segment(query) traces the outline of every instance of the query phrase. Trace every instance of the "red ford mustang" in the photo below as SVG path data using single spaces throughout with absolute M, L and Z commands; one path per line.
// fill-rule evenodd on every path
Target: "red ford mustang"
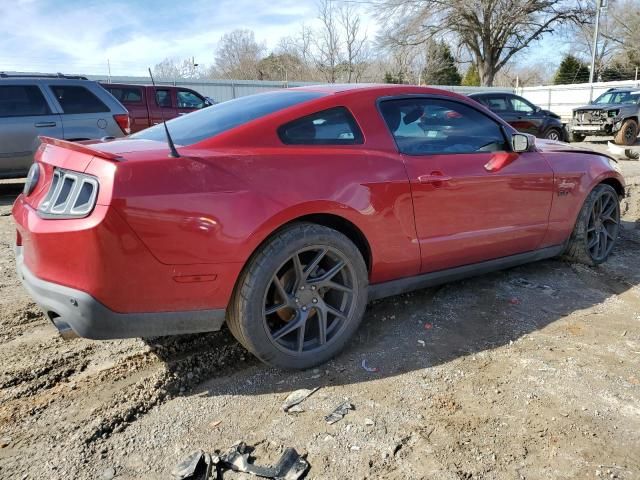
M 17 265 L 25 286 L 63 335 L 101 339 L 215 331 L 226 321 L 236 338 L 262 361 L 281 367 L 303 369 L 327 360 L 343 347 L 361 322 L 367 301 L 464 277 L 563 254 L 590 265 L 605 261 L 615 244 L 620 221 L 619 200 L 624 194 L 624 182 L 614 161 L 606 156 L 521 134 L 476 102 L 447 91 L 407 86 L 322 86 L 278 91 L 240 98 L 167 122 L 176 148 L 171 150 L 162 124 L 122 140 L 77 144 L 44 138 L 24 189 L 12 209 L 17 226 Z

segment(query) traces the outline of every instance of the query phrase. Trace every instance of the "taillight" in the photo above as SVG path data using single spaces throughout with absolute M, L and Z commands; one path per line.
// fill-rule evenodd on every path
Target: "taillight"
M 77 172 L 55 168 L 53 175 L 52 181 L 47 194 L 38 207 L 37 211 L 40 216 L 44 218 L 80 218 L 85 217 L 90 214 L 94 207 L 96 202 L 98 191 L 98 182 L 95 177 L 85 174 Z
M 128 114 L 117 114 L 119 115 L 114 115 L 114 118 L 118 125 L 121 129 L 125 135 L 129 135 L 131 133 L 130 124 L 130 118 Z

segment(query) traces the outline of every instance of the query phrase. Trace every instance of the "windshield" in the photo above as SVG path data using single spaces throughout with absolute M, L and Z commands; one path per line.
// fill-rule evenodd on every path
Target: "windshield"
M 288 90 L 271 92 L 247 96 L 221 103 L 166 122 L 172 138 L 177 145 L 185 146 L 190 145 L 211 137 L 245 123 L 297 104 L 311 100 L 326 95 L 318 92 Z M 130 136 L 130 138 L 160 141 L 166 142 L 166 136 L 163 125 L 159 124 Z
M 607 92 L 598 97 L 593 103 L 596 104 L 633 104 L 637 103 L 640 98 L 640 91 L 623 91 L 621 92 Z

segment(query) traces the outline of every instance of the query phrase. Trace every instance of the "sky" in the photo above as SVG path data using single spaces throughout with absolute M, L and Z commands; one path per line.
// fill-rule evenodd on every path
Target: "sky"
M 0 71 L 26 71 L 92 74 L 104 75 L 108 73 L 107 61 L 109 61 L 112 75 L 145 75 L 147 67 L 152 67 L 166 57 L 185 58 L 194 57 L 196 63 L 210 66 L 213 62 L 217 43 L 224 33 L 240 28 L 254 30 L 257 41 L 265 41 L 267 48 L 274 48 L 281 37 L 295 34 L 303 23 L 312 25 L 317 15 L 316 0 L 18 0 L 0 0 Z M 377 26 L 370 13 L 363 10 L 364 22 L 370 38 L 375 36 Z M 558 55 L 543 42 L 543 56 Z

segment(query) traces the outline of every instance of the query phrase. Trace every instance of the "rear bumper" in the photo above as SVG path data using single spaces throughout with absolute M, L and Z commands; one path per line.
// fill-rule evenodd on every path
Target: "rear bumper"
M 32 297 L 65 338 L 81 337 L 93 339 L 109 339 L 139 337 L 146 337 L 203 332 L 219 330 L 225 318 L 225 309 L 218 309 L 162 312 L 122 313 L 114 312 L 86 292 L 37 278 L 24 264 L 21 246 L 16 248 L 16 263 L 18 275 L 24 286 Z

